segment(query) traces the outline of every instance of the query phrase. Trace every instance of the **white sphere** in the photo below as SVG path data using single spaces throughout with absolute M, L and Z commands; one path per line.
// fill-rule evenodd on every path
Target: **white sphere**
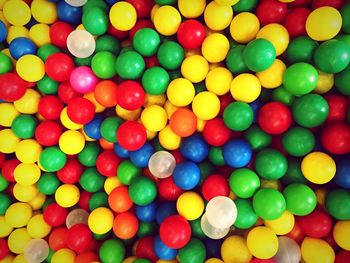
M 81 30 L 79 29 L 73 31 L 68 35 L 67 42 L 67 47 L 70 53 L 76 57 L 81 58 L 86 58 L 90 56 L 94 53 L 96 46 L 95 40 L 91 33 L 85 30 Z
M 68 229 L 77 224 L 88 224 L 88 220 L 89 214 L 86 210 L 78 208 L 79 209 L 75 209 L 69 212 L 66 218 L 66 225 Z
M 43 239 L 31 239 L 27 244 L 24 251 L 24 256 L 26 260 L 30 263 L 38 263 L 42 262 L 48 257 L 49 253 L 49 246 L 47 242 Z
M 279 248 L 277 253 L 274 258 L 278 263 L 299 263 L 301 259 L 301 253 L 300 249 L 298 245 L 293 239 L 283 236 L 279 236 L 278 238 L 279 242 Z
M 74 7 L 78 7 L 82 6 L 87 3 L 88 0 L 65 0 L 66 3 Z
M 159 151 L 152 154 L 152 155 L 149 160 L 148 165 L 150 171 L 155 177 L 160 178 L 166 178 L 172 175 L 173 172 L 176 166 L 176 161 L 173 155 L 170 153 L 166 151 Z
M 201 219 L 201 228 L 205 235 L 210 238 L 213 239 L 220 239 L 224 237 L 229 233 L 230 229 L 230 227 L 226 228 L 217 228 L 211 225 L 208 220 L 206 214 L 203 214 L 202 218 Z
M 237 217 L 237 209 L 235 204 L 231 198 L 224 196 L 216 196 L 209 201 L 206 207 L 206 212 L 207 218 L 209 222 L 213 227 L 220 228 L 227 228 L 233 225 Z

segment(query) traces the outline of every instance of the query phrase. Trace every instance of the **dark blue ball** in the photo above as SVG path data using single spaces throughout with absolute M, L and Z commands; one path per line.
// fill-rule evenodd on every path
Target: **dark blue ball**
M 133 163 L 136 166 L 142 168 L 148 167 L 148 162 L 151 156 L 154 152 L 154 148 L 151 144 L 147 142 L 139 150 L 130 152 L 130 159 Z
M 11 41 L 10 45 L 9 46 L 9 50 L 11 54 L 12 57 L 17 60 L 21 57 L 28 54 L 32 54 L 32 55 L 36 54 L 37 50 L 37 48 L 33 41 L 31 39 L 24 37 L 18 37 Z
M 246 166 L 250 161 L 252 157 L 252 149 L 249 143 L 244 140 L 240 139 L 232 139 L 224 145 L 223 150 L 223 156 L 226 164 L 234 168 L 240 168 Z
M 173 172 L 173 178 L 176 185 L 180 188 L 184 190 L 190 190 L 196 187 L 198 184 L 200 180 L 201 174 L 198 165 L 193 162 L 185 161 L 185 162 L 178 164 L 175 168 Z
M 165 245 L 161 240 L 159 235 L 157 235 L 154 242 L 154 250 L 157 256 L 158 257 L 163 260 L 172 260 L 176 258 L 177 254 L 177 250 L 175 249 L 173 249 Z
M 156 213 L 156 221 L 159 225 L 163 222 L 165 218 L 170 217 L 168 216 L 177 214 L 176 204 L 173 202 L 164 202 L 158 206 Z
M 340 157 L 337 161 L 336 159 L 336 174 L 334 180 L 337 185 L 341 187 L 346 189 L 350 189 L 350 164 L 349 160 L 350 156 L 345 156 L 341 158 Z
M 100 131 L 101 124 L 103 120 L 103 118 L 101 115 L 97 115 L 88 123 L 84 125 L 83 129 L 86 135 L 91 138 L 94 139 L 98 140 L 98 139 L 102 138 Z
M 8 32 L 8 31 L 5 24 L 1 21 L 0 22 L 0 42 L 1 42 L 5 40 L 6 40 Z
M 156 216 L 157 207 L 154 201 L 151 203 L 145 206 L 136 206 L 135 209 L 136 215 L 139 220 L 147 222 L 151 222 L 155 220 Z
M 204 244 L 206 248 L 207 258 L 212 258 L 212 257 L 216 258 L 220 258 L 221 254 L 221 246 L 223 242 L 223 240 L 216 240 L 208 238 L 205 238 L 203 241 Z
M 209 147 L 205 140 L 199 134 L 195 134 L 191 136 L 184 139 L 183 140 L 180 149 L 180 151 L 184 157 L 188 160 L 195 162 L 200 162 L 204 161 L 207 157 L 209 153 Z
M 74 7 L 70 5 L 63 0 L 57 4 L 57 12 L 58 16 L 61 21 L 67 22 L 71 24 L 80 24 L 82 20 L 82 8 L 80 7 Z
M 114 151 L 119 157 L 124 158 L 129 158 L 130 153 L 129 151 L 125 149 L 117 143 L 115 143 L 114 146 Z
M 256 100 L 250 103 L 249 104 L 253 111 L 254 112 L 253 123 L 256 123 L 257 119 L 258 112 L 263 105 L 263 104 L 260 100 Z

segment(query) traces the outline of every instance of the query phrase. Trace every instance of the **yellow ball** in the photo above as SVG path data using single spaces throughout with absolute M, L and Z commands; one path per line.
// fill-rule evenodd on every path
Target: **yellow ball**
M 157 132 L 161 130 L 166 126 L 168 118 L 165 109 L 158 105 L 153 105 L 146 107 L 142 112 L 141 117 L 141 121 L 145 128 L 150 131 L 153 132 Z
M 67 107 L 65 107 L 61 112 L 60 116 L 60 120 L 64 127 L 70 130 L 78 130 L 83 127 L 83 125 L 74 123 L 69 117 L 67 113 Z
M 324 184 L 330 181 L 335 176 L 336 170 L 336 165 L 333 159 L 328 154 L 321 152 L 312 152 L 304 157 L 301 164 L 301 169 L 303 174 L 306 179 L 313 183 L 318 184 Z
M 154 5 L 153 6 L 151 10 L 150 16 L 151 18 L 151 20 L 154 24 L 154 17 L 156 12 L 160 7 L 160 5 L 156 4 Z
M 214 0 L 215 2 L 221 5 L 230 6 L 234 5 L 240 1 L 241 0 Z
M 15 135 L 11 129 L 2 129 L 4 130 L 0 130 L 0 152 L 3 153 L 7 154 L 14 153 L 18 144 L 20 141 L 20 139 Z
M 25 93 L 20 99 L 15 101 L 14 104 L 15 108 L 20 112 L 26 114 L 34 114 L 38 112 L 38 106 L 40 99 L 40 94 L 36 91 L 32 89 L 28 88 Z
M 121 185 L 122 185 L 122 184 L 118 178 L 117 176 L 112 176 L 114 177 L 107 177 L 104 183 L 104 188 L 105 192 L 109 195 L 112 190 L 117 187 Z
M 137 19 L 137 14 L 135 8 L 129 3 L 125 1 L 121 1 L 116 3 L 111 7 L 109 14 L 110 21 L 114 28 L 115 28 L 121 31 L 127 31 L 133 28 L 136 23 Z
M 121 262 L 124 263 L 133 263 L 133 261 L 134 261 L 138 258 L 135 256 L 131 256 L 129 257 L 128 257 Z
M 57 17 L 56 4 L 48 1 L 38 0 L 34 0 L 31 5 L 31 9 L 32 15 L 37 22 L 46 24 L 50 24 L 54 23 L 57 19 Z
M 178 213 L 183 216 L 189 221 L 198 219 L 202 214 L 204 210 L 204 204 L 203 200 L 200 195 L 195 192 L 189 191 L 187 191 L 180 195 L 177 201 L 176 205 Z
M 179 148 L 181 143 L 181 137 L 174 133 L 170 127 L 170 125 L 167 125 L 164 129 L 160 131 L 158 136 L 161 146 L 168 150 L 175 150 Z
M 11 125 L 13 121 L 19 114 L 19 113 L 16 109 L 12 103 L 6 103 L 4 102 L 0 104 L 0 113 L 1 111 L 0 118 L 0 125 L 4 127 L 11 127 Z
M 330 263 L 334 262 L 335 258 L 335 254 L 333 248 L 325 241 L 321 239 L 312 238 L 308 237 L 305 237 L 301 245 L 301 252 L 304 262 L 311 263 L 318 263 L 322 262 L 327 263 L 325 262 Z M 321 261 L 319 260 L 322 259 Z
M 216 2 L 215 1 L 211 1 L 207 6 L 204 12 L 204 19 L 207 26 L 212 30 L 219 31 L 224 29 L 228 27 L 230 24 L 232 20 L 233 16 L 233 11 L 231 7 L 231 6 L 220 5 Z
M 24 163 L 31 164 L 37 162 L 39 158 L 42 148 L 40 144 L 34 140 L 32 139 L 25 139 L 18 143 L 15 153 L 18 160 Z
M 71 207 L 78 203 L 80 197 L 80 193 L 78 187 L 72 184 L 62 184 L 64 185 L 59 186 L 56 191 L 55 194 L 55 199 L 58 204 L 63 207 L 68 208 L 66 207 Z
M 162 6 L 155 12 L 154 17 L 154 25 L 156 30 L 161 34 L 167 36 L 175 35 L 181 23 L 181 16 L 178 10 L 175 8 L 169 5 L 166 5 Z
M 318 8 L 311 12 L 306 21 L 306 31 L 310 38 L 317 41 L 325 41 L 331 39 L 336 36 L 339 32 L 341 28 L 342 24 L 342 17 L 339 11 L 333 7 L 327 6 L 322 7 Z
M 265 226 L 269 227 L 270 228 L 278 235 L 284 235 L 288 233 L 293 229 L 295 222 L 295 220 L 293 214 L 292 214 L 286 210 L 280 217 L 274 220 L 265 220 L 264 222 Z
M 72 155 L 80 153 L 83 149 L 85 145 L 85 139 L 83 135 L 78 131 L 73 130 L 70 130 L 63 132 L 59 139 L 59 146 L 60 148 L 65 154 Z
M 36 183 L 39 179 L 41 174 L 41 170 L 40 169 L 36 164 L 32 163 L 27 164 L 25 163 L 21 163 L 15 168 L 14 173 L 14 179 L 15 179 L 17 183 L 24 185 L 32 185 Z
M 143 106 L 146 107 L 153 105 L 157 105 L 162 106 L 165 104 L 166 100 L 167 99 L 165 94 L 156 95 L 146 94 L 145 101 Z
M 178 8 L 181 14 L 186 18 L 196 18 L 202 15 L 205 9 L 206 5 L 206 1 L 204 0 L 189 1 L 187 0 L 178 0 Z
M 50 232 L 51 230 L 51 226 L 46 223 L 44 219 L 42 214 L 37 214 L 30 219 L 27 225 L 27 230 L 29 235 L 33 238 L 43 238 L 47 236 Z
M 6 223 L 10 226 L 16 228 L 25 227 L 32 216 L 32 209 L 30 205 L 26 203 L 18 202 L 11 204 L 6 211 L 5 216 Z
M 258 38 L 262 38 L 267 40 L 271 42 L 275 48 L 276 52 L 276 56 L 278 56 L 282 54 L 287 48 L 289 44 L 289 34 L 286 28 L 280 24 L 274 23 L 265 26 L 260 29 L 256 37 L 258 40 Z
M 14 258 L 15 258 L 13 254 L 7 254 L 1 261 L 0 259 L 0 263 L 13 263 Z
M 206 77 L 208 73 L 209 69 L 209 64 L 207 60 L 202 56 L 198 55 L 191 55 L 193 56 L 186 57 L 182 63 L 181 68 L 181 72 L 184 77 L 189 80 L 193 83 L 198 83 L 204 80 Z
M 230 90 L 232 96 L 235 100 L 244 102 L 249 103 L 255 101 L 259 96 L 261 92 L 261 85 L 259 80 L 255 75 L 248 73 L 244 73 L 237 76 L 232 80 Z
M 19 76 L 23 79 L 29 82 L 36 82 L 40 80 L 44 77 L 45 73 L 45 66 L 43 61 L 37 56 L 29 54 L 30 55 L 25 55 L 19 58 L 16 65 L 16 70 Z
M 14 39 L 18 37 L 29 37 L 29 31 L 26 27 L 22 26 L 10 26 L 8 29 L 8 34 L 6 40 L 9 45 L 12 41 Z
M 245 262 L 249 263 L 252 258 L 252 255 L 248 249 L 246 241 L 243 237 L 235 235 L 234 235 L 225 239 L 221 246 L 221 256 L 224 262 Z
M 317 200 L 317 203 L 323 207 L 324 207 L 326 198 L 328 194 L 328 190 L 323 188 L 320 188 L 315 191 L 315 192 Z
M 68 263 L 74 263 L 75 256 L 76 256 L 75 252 L 67 248 L 63 248 L 61 249 L 60 249 L 53 254 L 51 259 L 51 263 L 63 263 L 61 262 Z
M 197 117 L 197 132 L 203 132 L 206 122 L 205 120 L 199 119 Z
M 30 235 L 28 233 L 26 228 L 20 228 L 16 229 L 9 235 L 8 240 L 8 245 L 11 252 L 18 254 L 24 253 L 24 250 L 27 244 L 31 239 Z
M 248 233 L 247 238 L 247 244 L 248 248 L 252 254 L 254 256 L 261 259 L 266 259 L 274 257 L 276 255 L 279 246 L 278 239 L 274 231 L 269 228 L 261 226 L 259 226 L 254 228 Z
M 164 105 L 164 107 L 167 113 L 168 118 L 170 119 L 170 118 L 174 112 L 178 109 L 180 108 L 175 106 L 174 106 L 168 99 Z
M 216 258 L 211 258 L 207 259 L 204 263 L 223 263 L 225 262 L 220 259 Z
M 218 114 L 220 110 L 220 101 L 218 97 L 213 93 L 209 91 L 205 91 L 197 94 L 193 100 L 192 105 L 192 109 L 195 115 L 200 119 L 205 120 L 209 120 L 215 118 Z
M 32 41 L 39 47 L 43 46 L 43 45 L 51 43 L 51 40 L 49 34 L 50 27 L 48 25 L 44 24 L 36 24 L 32 26 L 29 31 L 29 36 Z
M 208 91 L 210 91 L 219 96 L 223 95 L 229 92 L 230 90 L 230 84 L 233 78 L 232 74 L 227 68 L 218 66 L 220 67 L 216 67 L 209 71 L 209 72 L 206 77 L 205 82 L 206 87 Z
M 36 196 L 38 194 L 38 190 L 36 186 L 37 185 L 22 185 L 18 183 L 17 182 L 14 186 L 13 191 L 14 196 L 18 201 L 23 202 L 29 202 L 33 200 Z
M 183 107 L 188 105 L 193 101 L 195 94 L 195 90 L 194 86 L 188 79 L 182 78 L 178 78 L 173 80 L 169 83 L 167 90 L 167 96 L 170 102 L 175 106 L 179 107 Z
M 323 94 L 327 92 L 333 88 L 334 84 L 334 74 L 327 73 L 321 72 L 319 69 L 318 71 L 318 81 L 316 87 L 313 91 L 316 93 L 321 94 Z
M 259 20 L 255 14 L 248 12 L 244 12 L 237 14 L 232 20 L 232 21 L 230 25 L 230 33 L 233 39 L 239 43 L 247 43 L 253 40 L 256 36 L 259 31 L 260 27 L 260 23 Z
M 88 218 L 88 225 L 91 231 L 96 234 L 104 234 L 111 230 L 113 225 L 114 216 L 112 211 L 109 209 L 104 207 L 101 207 L 94 209 L 90 214 Z
M 338 246 L 345 250 L 350 251 L 350 220 L 346 220 L 348 221 L 338 221 L 335 225 L 333 229 L 333 235 L 334 239 Z
M 157 136 L 157 132 L 146 130 L 146 132 L 147 140 L 151 140 L 155 138 Z
M 18 26 L 22 26 L 26 24 L 30 21 L 31 17 L 31 11 L 28 5 L 23 1 L 17 0 L 13 0 L 15 1 L 8 1 L 4 4 L 3 8 L 3 12 L 5 17 L 7 21 L 13 25 Z
M 141 113 L 141 109 L 139 109 L 132 111 L 127 110 L 118 105 L 116 107 L 116 112 L 117 116 L 118 116 L 123 119 L 126 120 L 134 121 L 139 119 Z
M 28 203 L 32 208 L 33 210 L 37 210 L 41 209 L 43 205 L 46 200 L 46 196 L 43 193 L 39 192 L 38 192 L 36 196 L 30 201 Z
M 261 84 L 264 88 L 273 89 L 278 87 L 283 84 L 282 83 L 284 73 L 286 69 L 286 65 L 281 60 L 277 59 L 275 59 L 273 64 L 267 69 L 263 71 L 256 73 L 257 76 Z
M 83 97 L 87 99 L 93 103 L 95 107 L 95 112 L 98 113 L 102 112 L 107 108 L 105 107 L 99 103 L 97 101 L 95 97 L 94 92 L 88 92 L 90 93 L 86 93 Z
M 13 228 L 12 226 L 8 224 L 5 218 L 5 216 L 0 216 L 0 238 L 2 238 L 6 237 L 12 232 Z
M 206 37 L 203 42 L 201 50 L 204 57 L 208 62 L 213 63 L 217 63 L 222 61 L 225 59 L 230 47 L 229 41 L 226 36 L 220 33 L 213 33 Z
M 25 258 L 24 254 L 20 254 L 18 255 L 14 258 L 12 263 L 28 263 L 27 259 Z
M 282 189 L 281 182 L 278 180 L 273 180 L 261 179 L 260 186 L 262 188 L 272 188 L 276 190 L 281 191 Z

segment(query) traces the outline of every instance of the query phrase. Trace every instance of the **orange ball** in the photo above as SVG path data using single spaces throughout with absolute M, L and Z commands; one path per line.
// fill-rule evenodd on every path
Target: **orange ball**
M 113 107 L 117 105 L 117 84 L 110 80 L 103 80 L 98 83 L 95 88 L 94 93 L 96 99 L 98 103 L 99 103 L 105 107 Z
M 181 137 L 187 137 L 191 135 L 196 131 L 197 127 L 197 118 L 194 113 L 190 110 L 186 108 L 179 108 L 171 115 L 170 120 L 170 127 L 174 133 Z
M 126 240 L 131 238 L 135 236 L 137 232 L 139 225 L 138 221 L 136 217 L 133 213 L 129 212 L 123 212 L 125 213 L 118 214 L 115 218 L 113 224 L 113 229 L 114 233 L 118 238 Z
M 74 263 L 84 263 L 89 262 L 98 261 L 99 259 L 98 255 L 91 251 L 87 251 L 77 255 L 74 260 Z
M 100 140 L 99 138 L 99 143 L 101 147 L 105 150 L 113 150 L 114 146 L 114 143 L 108 141 L 103 138 L 101 138 Z
M 131 199 L 130 198 L 128 191 L 128 187 L 121 185 L 112 190 L 108 198 L 108 202 L 111 209 L 116 212 L 119 213 L 125 212 L 129 210 L 132 207 L 133 203 Z

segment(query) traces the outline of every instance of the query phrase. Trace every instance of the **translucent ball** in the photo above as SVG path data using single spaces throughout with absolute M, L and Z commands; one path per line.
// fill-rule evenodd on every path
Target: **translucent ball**
M 176 161 L 173 155 L 170 153 L 166 151 L 158 151 L 151 156 L 149 160 L 148 166 L 150 171 L 155 177 L 160 178 L 166 178 L 172 175 L 176 165 Z
M 86 58 L 93 54 L 95 50 L 96 45 L 94 37 L 88 31 L 84 30 L 78 30 L 80 29 L 72 31 L 68 36 L 67 41 L 67 46 L 70 53 L 76 57 L 81 58 Z
M 216 196 L 209 201 L 206 207 L 206 215 L 209 222 L 213 227 L 220 228 L 227 228 L 234 224 L 235 221 L 237 217 L 237 209 L 235 204 L 231 198 L 224 196 Z
M 79 209 L 75 209 L 70 212 L 69 213 L 66 218 L 66 225 L 68 229 L 77 224 L 88 224 L 88 220 L 89 214 L 86 210 L 78 208 Z
M 230 227 L 224 228 L 217 228 L 210 224 L 207 218 L 207 215 L 205 214 L 204 213 L 201 219 L 201 228 L 205 235 L 210 238 L 213 239 L 220 239 L 224 237 L 229 233 L 230 229 Z
M 24 256 L 26 260 L 30 263 L 38 263 L 42 262 L 48 257 L 49 253 L 49 246 L 47 242 L 43 239 L 31 239 L 27 244 L 24 251 Z
M 65 0 L 65 2 L 69 4 L 71 6 L 78 7 L 82 6 L 87 3 L 88 0 Z
M 279 236 L 278 238 L 279 244 L 279 248 L 277 253 L 274 258 L 276 262 L 283 263 L 296 263 L 300 262 L 301 258 L 301 253 L 300 249 L 298 245 L 293 239 L 283 236 Z

